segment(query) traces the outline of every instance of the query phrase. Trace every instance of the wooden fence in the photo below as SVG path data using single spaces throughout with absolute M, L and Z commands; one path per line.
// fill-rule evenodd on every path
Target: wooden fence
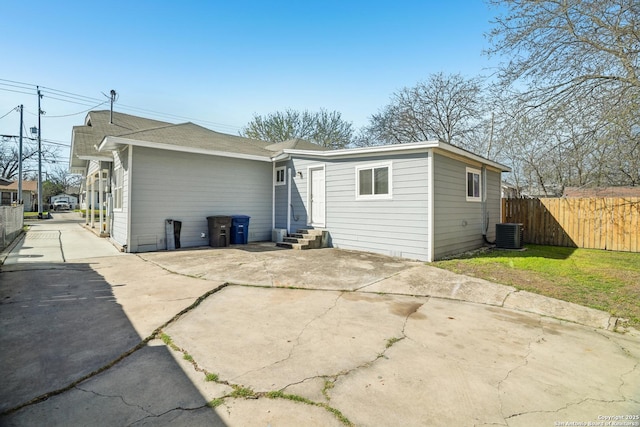
M 502 199 L 502 221 L 512 223 L 522 223 L 524 230 L 524 242 L 527 243 L 620 251 L 640 252 L 640 198 L 552 198 L 530 199 Z

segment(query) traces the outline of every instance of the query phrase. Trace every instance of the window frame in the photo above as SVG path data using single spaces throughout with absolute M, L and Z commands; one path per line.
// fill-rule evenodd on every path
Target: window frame
M 389 200 L 393 198 L 392 162 L 385 162 L 383 163 L 365 164 L 356 166 L 355 171 L 355 200 Z M 387 168 L 387 193 L 383 193 L 375 194 L 375 169 Z M 371 170 L 371 176 L 372 178 L 371 187 L 372 194 L 360 194 L 360 172 L 363 170 Z
M 482 202 L 482 175 L 481 170 L 469 167 L 465 167 L 465 189 L 466 201 L 471 202 Z M 470 191 L 469 182 L 469 174 L 478 175 L 477 185 L 478 184 L 477 191 L 478 189 L 477 196 L 475 196 L 475 179 L 474 184 L 472 191 L 472 195 L 469 195 L 469 189 Z
M 279 186 L 286 185 L 286 166 L 282 166 L 280 167 L 276 167 L 274 170 L 274 184 L 275 186 Z M 279 173 L 282 172 L 282 180 L 279 180 Z
M 115 211 L 121 212 L 124 208 L 123 187 L 124 189 L 124 169 L 121 164 L 113 168 L 113 209 Z

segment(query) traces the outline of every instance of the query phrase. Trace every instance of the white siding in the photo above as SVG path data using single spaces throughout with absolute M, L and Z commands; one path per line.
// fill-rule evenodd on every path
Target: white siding
M 112 175 L 112 181 L 110 185 L 113 195 L 114 184 L 113 180 L 115 175 L 115 169 L 122 166 L 123 172 L 123 178 L 122 189 L 123 193 L 122 200 L 122 209 L 113 209 L 113 213 L 111 229 L 111 239 L 121 246 L 126 245 L 128 232 L 127 227 L 127 216 L 129 204 L 128 195 L 129 172 L 128 167 L 128 149 L 125 149 L 113 153 L 114 161 Z
M 325 164 L 326 198 L 326 228 L 330 234 L 331 243 L 334 247 L 367 251 L 408 258 L 426 260 L 427 256 L 428 235 L 427 222 L 428 173 L 427 154 L 423 153 L 368 158 L 364 159 L 330 160 L 323 162 L 315 160 L 294 159 L 295 172 L 302 172 L 303 177 L 297 176 L 294 180 L 295 188 L 293 200 L 294 210 L 299 220 L 294 224 L 305 229 L 307 221 L 307 167 Z M 391 162 L 392 170 L 392 199 L 384 200 L 356 200 L 356 167 L 371 164 L 378 164 L 384 162 Z
M 182 248 L 208 245 L 208 233 L 207 216 L 240 214 L 251 216 L 248 241 L 262 241 L 271 239 L 272 163 L 208 156 L 133 147 L 132 184 L 130 197 L 131 217 L 131 252 L 165 249 L 165 219 L 183 221 L 180 238 Z M 206 238 L 200 236 L 204 231 Z

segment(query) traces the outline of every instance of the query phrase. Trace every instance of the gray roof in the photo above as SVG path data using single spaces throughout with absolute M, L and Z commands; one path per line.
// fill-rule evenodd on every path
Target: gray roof
M 312 150 L 315 151 L 325 151 L 329 149 L 322 146 L 303 139 L 298 138 L 294 138 L 281 142 L 271 144 L 264 147 L 268 150 L 275 152 L 279 152 L 285 149 Z
M 71 157 L 70 163 L 71 167 L 84 167 L 87 160 L 95 159 L 112 160 L 112 155 L 110 149 L 127 141 L 135 141 L 148 142 L 187 149 L 193 149 L 208 152 L 220 152 L 269 158 L 273 155 L 273 151 L 266 148 L 271 143 L 217 132 L 189 122 L 180 124 L 175 124 L 114 112 L 113 117 L 113 123 L 109 123 L 111 113 L 107 110 L 89 112 L 84 126 L 74 126 L 73 131 Z M 98 147 L 104 142 L 106 137 L 123 137 L 115 142 L 107 144 L 99 152 Z
M 119 136 L 128 140 L 152 142 L 165 145 L 220 152 L 259 156 L 269 158 L 273 153 L 265 148 L 269 144 L 266 142 L 213 131 L 190 122 L 174 125 L 166 125 L 161 127 L 123 134 Z
M 112 154 L 109 152 L 98 152 L 97 147 L 107 135 L 119 136 L 136 131 L 155 128 L 170 125 L 170 123 L 130 115 L 113 111 L 113 123 L 110 123 L 110 111 L 106 110 L 92 111 L 87 114 L 85 121 L 85 125 L 73 127 L 70 162 L 70 167 L 84 167 L 86 161 L 95 158 L 108 159 L 112 159 Z

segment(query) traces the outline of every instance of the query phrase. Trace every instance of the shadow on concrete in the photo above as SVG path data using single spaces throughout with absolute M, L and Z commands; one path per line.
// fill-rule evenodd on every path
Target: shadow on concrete
M 0 425 L 32 425 L 42 423 L 49 425 L 84 424 L 84 417 L 93 417 L 85 425 L 100 423 L 100 418 L 119 419 L 113 412 L 120 408 L 127 424 L 161 414 L 179 416 L 179 407 L 199 411 L 199 419 L 206 419 L 208 425 L 224 425 L 212 409 L 207 407 L 205 399 L 182 371 L 165 346 L 149 347 L 144 338 L 139 336 L 113 295 L 110 284 L 87 263 L 33 263 L 31 269 L 25 269 L 24 265 L 4 266 L 0 278 L 0 340 L 2 347 L 0 354 Z M 120 406 L 103 407 L 100 402 L 109 400 L 105 396 L 116 396 Z M 78 419 L 68 418 L 77 413 Z

